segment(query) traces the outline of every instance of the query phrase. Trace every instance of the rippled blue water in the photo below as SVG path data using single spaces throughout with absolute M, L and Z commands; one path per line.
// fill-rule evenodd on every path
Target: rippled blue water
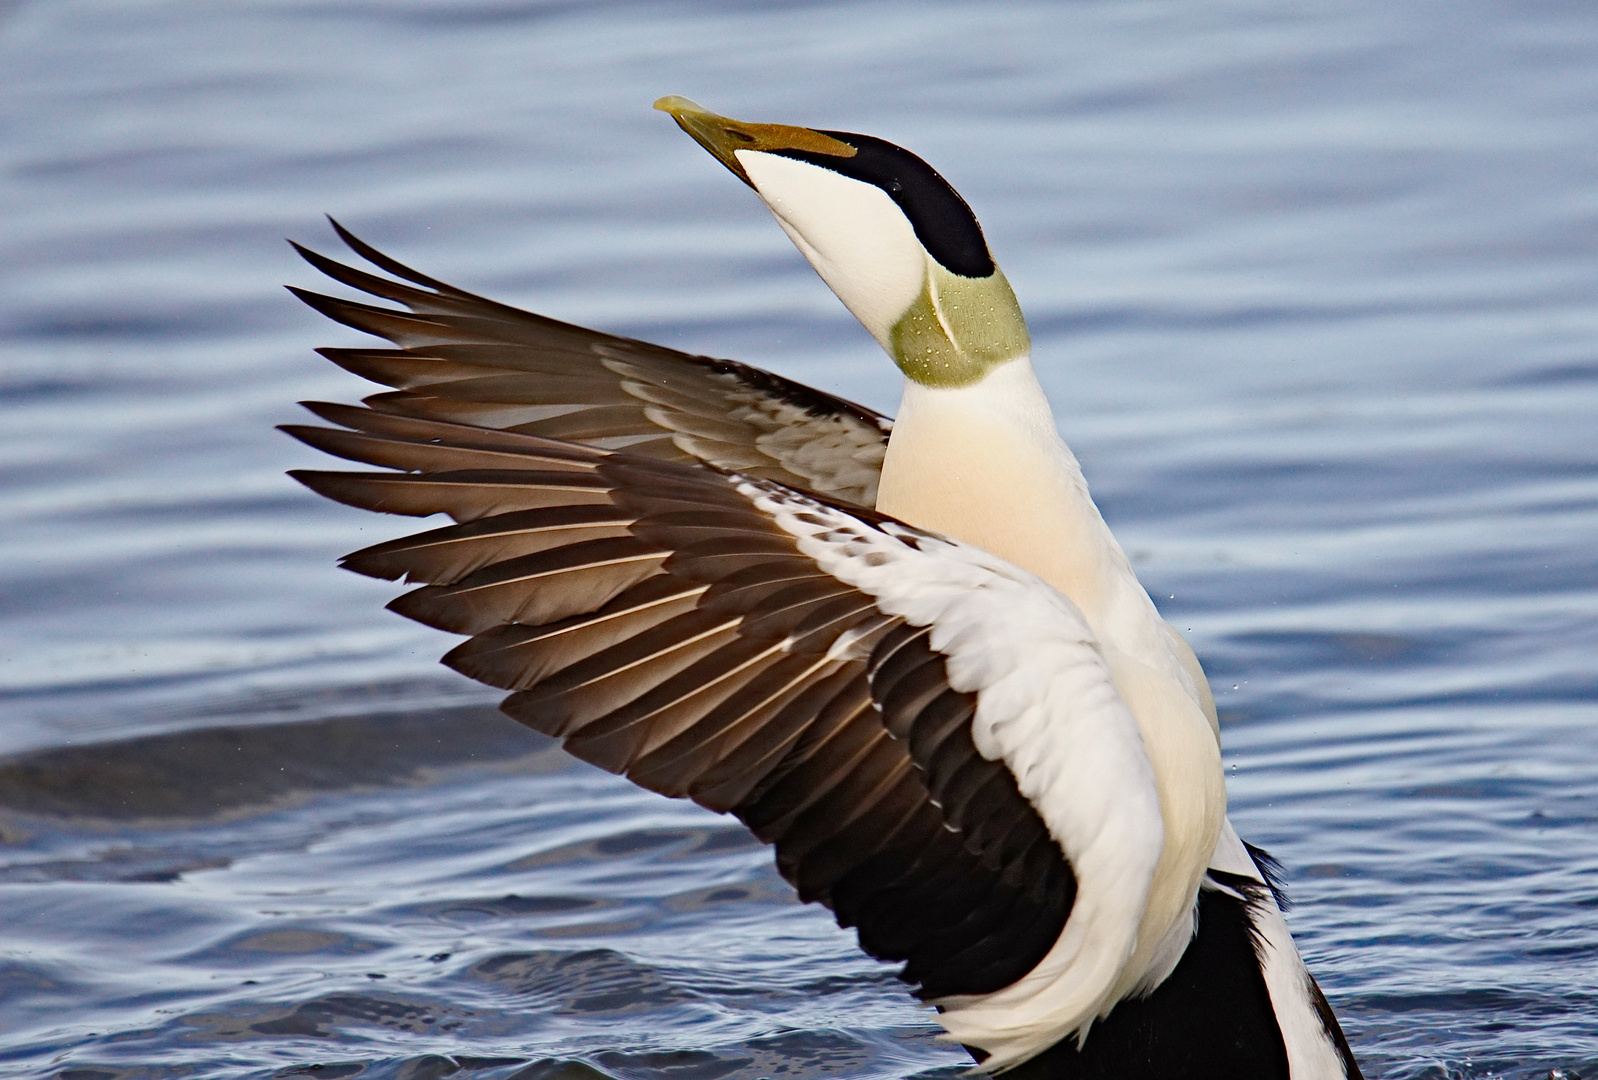
M 883 967 L 864 960 L 823 911 L 797 907 L 759 849 L 730 823 L 577 765 L 484 707 L 492 697 L 435 666 L 445 639 L 380 611 L 393 587 L 335 571 L 336 555 L 407 528 L 318 501 L 281 476 L 315 457 L 271 432 L 301 397 L 353 399 L 362 387 L 308 351 L 360 339 L 293 303 L 279 284 L 317 284 L 281 238 L 331 246 L 324 210 L 428 273 L 569 320 L 759 363 L 892 412 L 896 376 L 750 197 L 648 103 L 681 92 L 734 115 L 870 132 L 913 147 L 966 194 L 1031 318 L 1041 373 L 1104 510 L 1163 609 L 1189 630 L 1221 699 L 1235 820 L 1287 864 L 1295 930 L 1371 1076 L 1443 1078 L 1598 1073 L 1598 195 L 1598 10 L 1579 3 L 1270 4 L 571 3 L 506 0 L 261 0 L 239 3 L 81 1 L 0 6 L 0 671 L 0 1071 L 95 1078 L 246 1075 L 618 1077 L 905 1076 L 959 1066 Z

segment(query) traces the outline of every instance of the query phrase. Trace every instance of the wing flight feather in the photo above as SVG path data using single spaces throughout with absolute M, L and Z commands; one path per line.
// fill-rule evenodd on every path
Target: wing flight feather
M 1128 851 L 1159 854 L 1159 813 L 1138 738 L 1079 612 L 1032 576 L 981 552 L 865 510 L 746 475 L 459 423 L 318 404 L 311 410 L 340 428 L 289 426 L 289 434 L 338 456 L 403 471 L 296 473 L 312 489 L 355 506 L 420 516 L 443 511 L 458 522 L 351 554 L 344 565 L 364 574 L 421 583 L 390 606 L 413 619 L 470 637 L 444 659 L 467 676 L 512 691 L 502 707 L 519 721 L 563 740 L 570 752 L 652 789 L 734 814 L 776 849 L 778 867 L 805 899 L 826 903 L 872 955 L 897 961 L 953 1034 L 992 1053 L 993 1066 L 1025 1058 L 1041 1030 L 1057 1038 L 1095 1017 L 1106 974 L 1141 915 L 1139 877 L 1125 873 Z M 1080 1007 L 1066 1016 L 1039 1006 L 1065 987 Z M 1118 845 L 1119 873 L 1101 877 L 1107 851 Z
M 861 506 L 872 507 L 891 421 L 869 409 L 741 363 L 697 356 L 548 319 L 465 292 L 417 272 L 374 249 L 334 222 L 338 235 L 362 258 L 402 280 L 396 281 L 346 265 L 296 244 L 295 251 L 328 277 L 373 296 L 404 305 L 404 310 L 351 301 L 291 287 L 296 296 L 331 319 L 394 342 L 398 350 L 331 348 L 318 350 L 340 367 L 394 390 L 367 400 L 375 413 L 523 432 L 669 460 L 700 461 Z
M 954 1037 L 985 1050 L 990 1070 L 1014 1065 L 1107 1012 L 1108 995 L 1131 951 L 1162 838 L 1158 799 L 1140 735 L 1078 610 L 1043 582 L 981 551 L 909 527 L 871 511 L 890 422 L 871 411 L 748 366 L 686 354 L 557 322 L 473 295 L 413 271 L 334 226 L 354 251 L 398 282 L 295 247 L 330 278 L 403 307 L 404 311 L 293 290 L 316 310 L 398 345 L 396 349 L 321 349 L 336 365 L 391 388 L 358 406 L 306 403 L 330 427 L 287 425 L 289 434 L 332 455 L 394 472 L 295 472 L 313 491 L 360 508 L 416 516 L 445 513 L 456 523 L 349 554 L 343 565 L 362 574 L 419 585 L 389 605 L 400 614 L 469 638 L 444 658 L 465 675 L 510 691 L 503 710 L 589 761 L 656 791 L 734 814 L 776 850 L 777 867 L 807 901 L 825 902 L 872 956 L 895 961 Z

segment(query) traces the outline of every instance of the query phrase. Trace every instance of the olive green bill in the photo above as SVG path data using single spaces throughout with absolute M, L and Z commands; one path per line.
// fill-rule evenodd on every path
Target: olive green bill
M 735 155 L 737 149 L 772 152 L 793 149 L 839 157 L 854 157 L 858 152 L 854 146 L 823 133 L 803 127 L 738 121 L 709 111 L 686 97 L 671 95 L 656 100 L 654 108 L 671 114 L 680 127 L 749 186 L 755 187 Z

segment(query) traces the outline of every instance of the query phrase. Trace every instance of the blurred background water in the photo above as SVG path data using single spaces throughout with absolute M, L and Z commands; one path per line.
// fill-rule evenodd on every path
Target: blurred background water
M 282 475 L 317 458 L 272 431 L 300 398 L 355 399 L 365 388 L 309 351 L 362 339 L 294 303 L 281 283 L 320 284 L 281 240 L 334 248 L 324 211 L 428 274 L 559 318 L 761 364 L 892 413 L 898 378 L 746 191 L 648 104 L 680 92 L 734 116 L 871 132 L 917 150 L 967 196 L 1030 316 L 1040 371 L 1103 508 L 1162 608 L 1190 634 L 1220 697 L 1235 821 L 1286 863 L 1298 937 L 1372 1077 L 1532 1077 L 1598 1070 L 1598 12 L 1580 2 L 1084 3 L 738 2 L 13 0 L 0 6 L 0 1002 L 0 1072 L 88 1079 L 191 1076 L 697 1078 L 954 1076 L 963 1059 L 823 910 L 798 907 L 760 849 L 732 823 L 579 765 L 493 711 L 493 696 L 436 666 L 448 639 L 379 610 L 394 587 L 336 571 L 335 556 L 413 527 L 318 501 Z

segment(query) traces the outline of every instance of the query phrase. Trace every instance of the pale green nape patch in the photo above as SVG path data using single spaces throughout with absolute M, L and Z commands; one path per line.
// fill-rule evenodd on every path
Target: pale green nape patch
M 987 278 L 968 278 L 953 274 L 929 257 L 921 294 L 888 330 L 891 355 L 908 379 L 932 388 L 954 388 L 978 382 L 995 366 L 1030 353 L 1030 337 L 1021 309 L 1003 273 L 998 268 Z

